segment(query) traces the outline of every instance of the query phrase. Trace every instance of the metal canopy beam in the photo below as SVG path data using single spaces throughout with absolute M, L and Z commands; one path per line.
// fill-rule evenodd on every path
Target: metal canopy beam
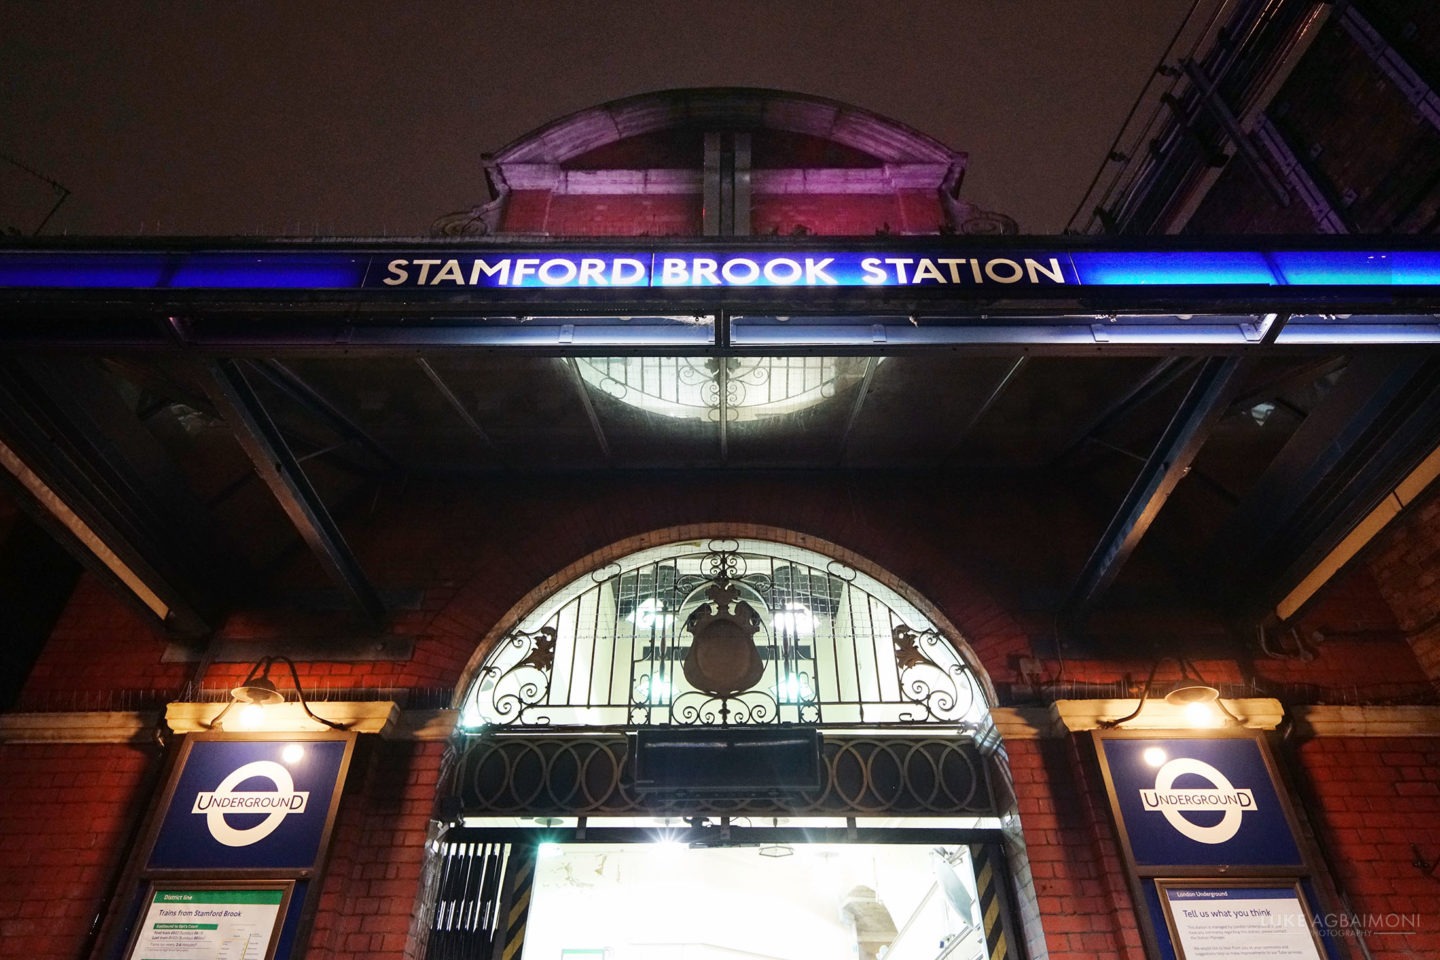
M 864 371 L 841 438 L 838 465 L 844 466 L 849 456 L 850 440 L 871 387 L 876 366 L 879 362 L 877 358 L 871 357 L 866 359 Z
M 416 358 L 416 363 L 449 406 L 478 439 L 487 452 L 499 457 L 499 451 L 483 427 L 469 411 L 465 404 L 454 392 L 442 376 L 424 357 Z
M 1086 424 L 1053 460 L 1051 464 L 1065 461 L 1084 446 L 1139 406 L 1167 388 L 1193 365 L 1193 361 L 1170 356 L 1155 363 L 1144 374 L 1109 405 Z
M 567 358 L 564 362 L 569 373 L 597 443 L 607 464 L 612 461 L 612 453 L 597 412 L 592 401 L 587 387 L 575 361 Z
M 1217 420 L 1224 414 L 1237 387 L 1240 372 L 1246 361 L 1238 358 L 1212 358 L 1203 362 L 1189 389 L 1079 575 L 1065 608 L 1072 619 L 1081 620 L 1096 600 L 1115 579 L 1194 460 Z
M 1440 362 L 1423 352 L 1397 355 L 1363 355 L 1352 358 L 1342 378 L 1297 428 L 1214 538 L 1205 555 L 1206 566 L 1219 572 L 1215 584 L 1224 602 L 1246 613 L 1269 605 L 1308 573 L 1306 563 L 1326 554 L 1347 532 L 1351 523 L 1375 505 L 1375 499 L 1436 445 L 1440 424 Z
M 275 386 L 297 403 L 327 423 L 342 436 L 355 442 L 393 471 L 398 471 L 402 468 L 399 460 L 395 457 L 333 403 L 305 380 L 278 360 L 270 360 L 256 364 L 256 368 Z
M 377 592 L 369 582 L 337 526 L 280 431 L 234 360 L 209 361 L 207 389 L 241 446 L 301 536 L 334 581 L 346 592 L 357 612 L 373 624 L 382 620 L 385 608 Z
M 208 633 L 219 609 L 211 584 L 222 580 L 215 546 L 198 538 L 210 525 L 203 520 L 204 511 L 159 446 L 108 383 L 96 360 L 61 362 L 16 359 L 0 362 L 0 473 L 20 502 L 80 563 L 109 581 L 178 636 L 195 637 Z
M 951 439 L 947 460 L 956 458 L 968 437 L 997 404 L 1013 380 L 1028 361 L 1028 357 L 1022 356 L 1016 358 L 1000 376 L 986 397 Z

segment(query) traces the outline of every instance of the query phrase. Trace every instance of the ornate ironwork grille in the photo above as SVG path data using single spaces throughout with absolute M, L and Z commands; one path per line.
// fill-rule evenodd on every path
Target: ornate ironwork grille
M 473 738 L 459 758 L 455 787 L 466 815 L 597 816 L 704 814 L 764 816 L 996 816 L 998 807 L 991 791 L 996 755 L 987 755 L 970 738 L 951 736 L 827 736 L 824 741 L 821 785 L 814 791 L 774 791 L 766 795 L 728 797 L 643 793 L 635 790 L 630 759 L 631 739 L 616 733 L 570 736 L 553 734 L 501 735 Z
M 479 671 L 463 705 L 462 725 L 468 729 L 574 726 L 624 728 L 659 724 L 716 725 L 795 723 L 825 727 L 938 724 L 982 736 L 990 725 L 980 684 L 957 648 L 899 594 L 863 574 L 812 551 L 754 540 L 722 540 L 649 549 L 596 571 L 561 590 L 499 642 Z M 728 685 L 714 679 L 717 668 L 743 678 Z M 736 656 L 749 656 L 753 645 L 752 667 L 733 667 Z M 709 653 L 696 647 L 712 641 L 724 656 Z

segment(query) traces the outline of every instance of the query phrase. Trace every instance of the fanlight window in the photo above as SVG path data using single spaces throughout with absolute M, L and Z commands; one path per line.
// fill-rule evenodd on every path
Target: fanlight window
M 472 730 L 486 727 L 801 724 L 824 726 L 944 724 L 978 733 L 989 721 L 982 689 L 956 646 L 903 597 L 872 578 L 810 550 L 754 540 L 725 540 L 654 547 L 595 571 L 558 591 L 505 636 L 480 668 L 462 706 L 461 725 Z
M 701 358 L 623 357 L 577 359 L 580 376 L 603 392 L 627 404 L 671 418 L 717 422 L 723 416 L 731 422 L 754 421 L 801 411 L 835 395 L 844 384 L 858 381 L 865 364 L 863 359 L 823 357 L 779 357 L 729 358 L 723 361 Z

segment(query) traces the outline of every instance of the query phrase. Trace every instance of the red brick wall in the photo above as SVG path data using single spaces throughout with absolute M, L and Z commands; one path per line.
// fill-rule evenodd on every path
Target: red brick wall
M 0 744 L 0 874 L 4 888 L 0 898 L 0 955 L 31 960 L 72 960 L 85 954 L 94 920 L 103 909 L 133 830 L 149 801 L 154 773 L 158 767 L 158 750 L 120 745 Z
M 307 956 L 313 960 L 356 958 L 417 956 L 418 945 L 410 939 L 425 852 L 426 833 L 434 805 L 444 745 L 439 743 L 390 742 L 363 737 L 353 763 L 334 833 L 331 857 L 323 883 Z
M 1007 748 L 1033 884 L 1051 960 L 1092 960 L 1097 957 L 1144 960 L 1141 938 L 1095 753 L 1087 734 L 1058 739 L 1010 741 Z
M 897 233 L 914 232 L 935 233 L 944 218 L 937 199 L 932 192 L 929 211 L 902 206 L 898 196 L 894 193 L 870 195 L 805 195 L 799 194 L 755 195 L 752 208 L 752 232 L 757 235 L 791 235 L 799 231 L 817 235 L 868 236 L 883 231 Z M 921 222 L 912 227 L 909 214 Z
M 696 236 L 702 232 L 702 203 L 699 195 L 566 195 L 555 195 L 545 190 L 523 190 L 510 193 L 504 212 L 502 231 L 513 233 L 543 233 L 553 236 Z
M 108 710 L 129 709 L 174 698 L 187 679 L 189 667 L 182 663 L 162 663 L 167 641 L 161 629 L 94 577 L 84 574 L 36 662 L 14 709 L 19 710 Z
M 509 194 L 503 209 L 502 232 L 513 233 L 544 233 L 548 214 L 548 208 L 552 198 L 551 192 L 547 190 L 516 190 Z
M 551 198 L 544 230 L 552 236 L 694 236 L 702 233 L 702 204 L 700 196 L 696 195 L 559 195 Z
M 700 195 L 553 195 L 549 191 L 528 190 L 511 192 L 504 214 L 502 231 L 513 233 L 544 233 L 553 236 L 699 236 L 703 231 L 702 201 Z M 839 236 L 869 236 L 879 232 L 935 234 L 946 219 L 935 191 L 904 191 L 896 193 L 869 195 L 834 195 L 812 194 L 755 195 L 752 200 L 752 233 L 758 236 L 804 234 Z
M 1432 863 L 1440 860 L 1440 740 L 1429 738 L 1319 738 L 1300 745 L 1296 751 L 1304 780 L 1302 791 L 1311 795 L 1310 812 L 1340 890 L 1348 899 L 1347 912 L 1393 919 L 1371 923 L 1372 933 L 1366 941 L 1372 957 L 1440 957 L 1440 871 L 1428 876 L 1413 864 L 1417 852 Z
M 1400 626 L 1407 634 L 1417 658 L 1432 680 L 1440 682 L 1440 491 L 1435 491 L 1416 506 L 1410 516 L 1385 531 L 1377 541 L 1369 565 L 1379 589 L 1393 609 Z
M 498 512 L 485 485 L 412 485 L 409 494 L 346 533 L 377 585 L 414 594 L 415 607 L 397 612 L 394 630 L 415 638 L 414 659 L 363 664 L 309 662 L 298 665 L 307 687 L 455 687 L 480 642 L 508 615 L 523 613 L 545 590 L 583 572 L 592 553 L 608 559 L 659 541 L 729 534 L 779 539 L 875 564 L 869 572 L 910 587 L 965 636 L 997 683 L 1013 681 L 1019 656 L 1051 651 L 1050 625 L 1019 621 L 981 586 L 983 555 L 954 546 L 964 540 L 944 493 L 914 481 L 808 478 L 779 475 L 739 482 L 730 477 L 667 479 L 666 495 L 639 497 L 623 476 L 533 482 L 525 498 L 506 490 L 507 509 Z M 37 956 L 73 956 L 79 949 L 133 817 L 124 802 L 148 803 L 140 785 L 151 762 L 144 751 L 121 747 L 38 747 L 0 746 L 0 867 L 38 895 L 0 905 L 6 935 L 33 937 Z M 399 956 L 407 949 L 442 745 L 381 742 L 371 738 L 356 758 L 312 935 L 312 957 Z M 1053 957 L 1138 956 L 1138 933 L 1088 738 L 1008 744 L 1034 886 Z M 1316 741 L 1301 753 L 1317 784 L 1319 828 L 1343 854 L 1342 883 L 1360 910 L 1416 900 L 1436 882 L 1413 870 L 1409 842 L 1439 860 L 1435 745 L 1398 748 L 1355 740 L 1339 772 L 1329 741 Z M 193 666 L 160 662 L 166 640 L 89 578 L 66 611 L 24 694 L 33 709 L 96 708 L 118 689 L 178 694 Z M 1403 639 L 1393 634 L 1328 639 L 1311 661 L 1198 661 L 1207 680 L 1234 683 L 1249 672 L 1344 691 L 1366 677 L 1421 676 Z M 1384 608 L 1375 603 L 1378 579 L 1336 589 L 1335 609 L 1316 608 L 1323 623 L 1384 631 Z M 109 801 L 53 846 L 47 802 L 82 803 L 81 780 L 108 784 Z M 1064 677 L 1079 684 L 1143 679 L 1149 662 L 1136 660 L 1071 660 Z M 250 613 L 227 625 L 233 636 L 309 635 L 314 623 L 296 615 Z M 1395 556 L 1421 574 L 1433 565 L 1414 546 L 1426 531 L 1396 534 Z M 248 668 L 246 664 L 216 665 L 206 672 L 206 686 L 228 686 Z M 59 898 L 69 911 L 57 926 L 43 915 Z M 1041 673 L 1052 677 L 1059 664 L 1046 660 Z

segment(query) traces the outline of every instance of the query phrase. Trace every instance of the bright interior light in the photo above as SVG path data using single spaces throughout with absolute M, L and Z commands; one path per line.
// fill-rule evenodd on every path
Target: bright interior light
M 709 357 L 620 357 L 616 358 L 577 358 L 577 369 L 582 379 L 600 392 L 626 404 L 667 417 L 717 422 L 721 405 L 720 367 Z M 755 421 L 804 410 L 836 395 L 842 370 L 852 373 L 864 360 L 845 360 L 832 357 L 772 357 L 728 358 L 724 372 L 725 414 L 730 422 Z
M 299 762 L 303 757 L 305 752 L 303 747 L 300 744 L 292 743 L 286 745 L 282 751 L 281 757 L 284 762 L 288 764 L 294 764 Z
M 802 700 L 811 700 L 815 699 L 807 678 L 794 674 L 789 674 L 777 685 L 777 695 L 782 703 L 796 703 Z
M 460 713 L 459 724 L 464 730 L 475 730 L 485 725 L 486 721 L 479 709 L 474 697 L 467 700 Z
M 538 848 L 538 856 L 545 858 L 553 857 L 561 853 L 561 849 L 559 843 L 547 842 L 541 842 Z
M 259 704 L 248 703 L 241 706 L 236 716 L 237 724 L 241 729 L 248 730 L 259 729 L 264 723 L 264 709 Z
M 688 848 L 687 844 L 672 837 L 663 836 L 655 841 L 654 847 L 658 854 L 670 858 L 674 857 Z
M 669 704 L 673 694 L 673 687 L 667 679 L 656 677 L 645 677 L 639 682 L 638 696 L 639 702 L 653 704 Z
M 773 616 L 773 625 L 776 632 L 791 637 L 808 637 L 813 636 L 817 622 L 811 610 L 804 603 L 790 602 L 785 604 L 784 609 Z
M 1162 748 L 1156 747 L 1150 747 L 1143 751 L 1142 757 L 1145 763 L 1150 766 L 1157 768 L 1164 764 L 1167 759 L 1167 754 Z
M 647 630 L 656 627 L 668 631 L 673 627 L 675 620 L 674 614 L 666 613 L 663 601 L 657 598 L 647 598 L 639 603 L 635 609 L 625 617 L 638 628 Z
M 1219 713 L 1211 702 L 1190 702 L 1183 707 L 1185 717 L 1188 724 L 1197 727 L 1204 727 L 1217 726 L 1219 722 Z

